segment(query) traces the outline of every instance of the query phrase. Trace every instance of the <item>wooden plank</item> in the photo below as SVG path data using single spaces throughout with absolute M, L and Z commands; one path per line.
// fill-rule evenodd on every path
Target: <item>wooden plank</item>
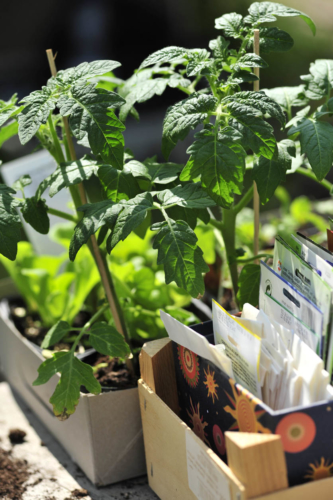
M 197 445 L 211 461 L 212 471 L 215 475 L 222 474 L 224 480 L 229 481 L 231 500 L 245 500 L 245 488 L 225 463 L 216 456 L 180 419 L 141 379 L 139 385 L 139 393 L 147 464 L 149 485 L 162 500 L 194 500 L 198 497 L 190 489 L 188 482 L 186 439 L 186 433 L 190 432 Z
M 324 479 L 310 482 L 299 486 L 295 486 L 290 488 L 266 495 L 257 497 L 250 500 L 332 500 L 333 496 L 333 477 Z
M 169 408 L 177 414 L 179 414 L 179 407 L 174 362 L 172 348 L 172 341 L 168 338 L 164 338 L 144 344 L 139 357 L 140 365 L 141 377 L 150 388 L 166 403 Z
M 245 487 L 247 496 L 249 498 L 288 488 L 288 484 L 286 460 L 281 441 L 281 437 L 277 435 L 234 432 L 225 432 L 228 465 Z

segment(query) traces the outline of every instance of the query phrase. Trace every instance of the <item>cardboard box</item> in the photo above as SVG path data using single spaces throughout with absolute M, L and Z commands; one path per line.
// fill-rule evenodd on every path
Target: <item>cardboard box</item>
M 140 401 L 149 483 L 151 487 L 162 500 L 195 500 L 244 500 L 250 498 L 256 500 L 312 500 L 316 498 L 323 500 L 332 500 L 333 477 L 288 488 L 286 460 L 280 435 L 236 432 L 225 433 L 228 465 L 217 456 L 178 416 L 179 410 L 176 378 L 171 339 L 163 339 L 145 344 L 140 355 L 141 374 L 142 378 L 139 382 Z
M 61 422 L 54 416 L 49 400 L 58 381 L 58 376 L 54 377 L 45 385 L 33 387 L 32 382 L 36 379 L 38 367 L 44 359 L 36 347 L 20 334 L 11 322 L 0 312 L 0 369 L 7 380 L 64 448 L 93 483 L 97 485 L 105 485 L 146 474 L 146 470 L 138 392 L 138 388 L 115 391 L 105 392 L 97 396 L 89 394 L 81 394 L 80 401 L 75 413 L 66 422 Z
M 209 361 L 173 342 L 173 352 L 177 389 L 181 408 L 180 417 L 190 428 L 194 428 L 195 419 L 200 415 L 202 419 L 202 438 L 222 460 L 226 460 L 225 447 L 220 443 L 226 431 L 235 431 L 281 435 L 286 458 L 289 484 L 295 485 L 331 475 L 333 468 L 333 401 L 322 401 L 306 406 L 301 406 L 274 411 Z M 209 321 L 190 327 L 203 336 L 213 343 L 213 323 Z M 191 372 L 188 367 L 194 367 Z

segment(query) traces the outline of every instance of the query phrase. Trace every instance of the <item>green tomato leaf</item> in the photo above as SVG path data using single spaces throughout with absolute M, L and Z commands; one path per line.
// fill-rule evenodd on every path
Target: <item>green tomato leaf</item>
M 22 145 L 26 144 L 36 133 L 38 131 L 41 124 L 45 124 L 49 115 L 55 108 L 57 99 L 53 94 L 52 89 L 44 86 L 42 90 L 36 91 L 32 93 L 20 102 L 28 103 L 21 112 L 18 117 L 19 128 L 18 131 L 19 138 Z
M 84 62 L 79 65 L 75 67 L 64 70 L 60 70 L 57 74 L 56 80 L 66 83 L 73 83 L 81 79 L 87 80 L 88 79 L 105 74 L 112 71 L 121 65 L 119 62 L 110 60 L 98 60 L 90 63 Z
M 4 184 L 0 184 L 0 253 L 9 259 L 13 261 L 16 259 L 17 251 L 17 244 L 21 239 L 21 230 L 22 226 L 21 221 L 16 209 L 21 203 L 11 196 L 16 192 Z
M 237 66 L 244 67 L 252 67 L 267 68 L 268 64 L 259 56 L 255 54 L 247 53 L 240 57 L 238 61 L 237 62 Z
M 197 225 L 198 211 L 197 209 L 191 209 L 185 208 L 182 206 L 174 206 L 166 210 L 167 214 L 171 219 L 175 220 L 179 220 L 183 221 L 187 223 L 191 229 L 195 229 Z
M 17 94 L 14 94 L 9 101 L 4 101 L 0 100 L 0 128 L 4 125 L 6 121 L 16 115 L 19 109 L 21 109 L 16 106 L 17 98 Z
M 18 133 L 18 123 L 15 121 L 13 121 L 7 125 L 2 127 L 0 130 L 0 149 L 4 143 Z
M 141 103 L 146 101 L 150 99 L 155 95 L 162 95 L 166 88 L 169 80 L 166 78 L 154 78 L 156 79 L 141 80 L 143 81 L 138 80 L 137 84 L 134 86 L 132 91 L 125 97 L 126 103 L 121 108 L 119 116 L 121 121 L 125 122 L 126 118 L 133 108 L 133 107 L 136 102 Z
M 299 132 L 300 134 L 301 153 L 306 155 L 314 173 L 319 180 L 323 179 L 331 169 L 333 158 L 332 154 L 333 148 L 333 126 L 327 122 L 318 121 L 308 118 L 301 118 L 298 123 L 289 129 L 288 135 L 292 135 Z
M 46 349 L 56 344 L 61 340 L 62 340 L 65 335 L 71 330 L 71 326 L 65 321 L 58 321 L 47 333 L 41 345 L 42 349 Z
M 64 94 L 59 98 L 58 105 L 62 116 L 70 116 L 69 122 L 74 135 L 77 139 L 82 140 L 87 136 L 91 148 L 95 155 L 100 155 L 105 163 L 107 163 L 121 170 L 123 166 L 124 141 L 122 133 L 125 127 L 115 115 L 112 109 L 120 106 L 125 103 L 125 100 L 117 94 L 100 88 L 95 88 L 94 84 L 86 84 L 81 82 L 74 85 L 71 89 L 72 98 Z
M 167 284 L 173 281 L 180 287 L 184 289 L 193 297 L 198 297 L 203 295 L 204 291 L 204 283 L 202 274 L 208 271 L 208 265 L 203 261 L 202 251 L 197 245 L 197 237 L 191 228 L 183 221 L 175 221 L 169 218 L 168 221 L 156 224 L 151 227 L 152 230 L 159 230 L 154 240 L 153 248 L 158 250 L 158 264 L 163 264 L 165 272 L 165 281 Z
M 217 60 L 222 60 L 226 58 L 227 54 L 227 50 L 230 44 L 230 41 L 227 41 L 223 36 L 219 36 L 215 39 L 210 41 L 209 44 L 209 48 L 212 50 L 214 58 Z
M 330 95 L 331 90 L 333 87 L 333 60 L 328 60 L 320 59 L 310 64 L 310 75 L 301 76 L 301 78 L 305 83 L 305 96 L 309 99 L 318 100 L 325 96 Z
M 239 38 L 240 37 L 243 25 L 243 18 L 240 14 L 234 13 L 229 13 L 224 15 L 219 18 L 215 19 L 215 29 L 222 29 L 224 33 L 227 37 Z
M 155 184 L 167 184 L 172 182 L 178 179 L 179 174 L 183 167 L 183 165 L 172 163 L 164 163 L 160 164 L 155 162 L 149 162 L 147 166 L 151 180 Z
M 135 177 L 141 179 L 151 180 L 151 176 L 148 168 L 145 164 L 140 162 L 136 160 L 132 160 L 125 164 L 126 169 L 132 173 L 133 177 Z
M 17 180 L 16 180 L 12 186 L 12 189 L 16 191 L 20 191 L 19 190 L 23 192 L 25 187 L 31 184 L 32 182 L 30 175 L 23 175 Z
M 93 394 L 98 394 L 102 391 L 99 383 L 93 375 L 92 367 L 77 359 L 71 351 L 68 352 L 60 352 L 54 353 L 53 357 L 43 362 L 38 369 L 39 376 L 33 383 L 34 386 L 44 384 L 50 380 L 52 376 L 59 372 L 61 376 L 60 380 L 57 385 L 55 391 L 51 397 L 50 402 L 53 406 L 54 413 L 59 420 L 66 420 L 74 413 L 80 397 L 80 386 L 85 386 L 88 391 Z
M 69 162 L 61 163 L 51 175 L 42 181 L 37 190 L 37 196 L 40 197 L 48 187 L 50 187 L 49 194 L 51 198 L 63 189 L 81 183 L 82 181 L 90 179 L 92 175 L 97 175 L 98 169 L 102 163 L 95 161 L 90 156 L 85 156 L 80 160 Z
M 170 76 L 167 81 L 168 86 L 172 88 L 176 88 L 180 86 L 183 87 L 187 88 L 188 87 L 191 85 L 191 81 L 190 80 L 185 78 L 181 75 L 177 73 L 175 73 Z
M 246 82 L 253 82 L 259 80 L 258 76 L 257 76 L 253 73 L 246 70 L 238 70 L 232 74 L 229 80 L 230 84 L 240 84 Z
M 260 28 L 260 52 L 266 54 L 272 52 L 282 52 L 290 50 L 293 46 L 294 42 L 291 36 L 286 32 L 275 27 L 268 28 Z
M 186 68 L 186 72 L 187 76 L 195 76 L 200 73 L 205 69 L 211 66 L 213 61 L 209 57 L 209 52 L 204 49 L 189 52 L 188 56 L 188 64 Z
M 241 194 L 243 185 L 243 179 L 245 171 L 245 153 L 239 145 L 234 145 L 231 138 L 233 132 L 230 127 L 227 127 L 224 132 L 217 134 L 212 131 L 205 129 L 197 134 L 195 142 L 189 147 L 187 151 L 191 156 L 180 177 L 181 181 L 192 180 L 201 175 L 201 183 L 203 188 L 218 205 L 226 208 L 230 207 L 234 200 L 234 194 Z M 235 131 L 236 138 L 239 138 L 237 131 Z
M 104 322 L 94 323 L 90 331 L 89 340 L 91 344 L 99 353 L 111 356 L 112 357 L 117 357 L 124 358 L 130 354 L 130 350 L 122 335 L 112 326 Z
M 109 165 L 102 165 L 98 171 L 98 176 L 102 184 L 106 191 L 107 198 L 115 202 L 122 200 L 127 200 L 134 197 L 140 193 L 140 188 L 130 169 L 129 170 L 126 164 L 122 171 L 116 169 Z
M 235 101 L 228 104 L 228 108 L 231 115 L 234 119 L 229 122 L 231 126 L 237 129 L 242 135 L 242 145 L 253 150 L 256 154 L 264 156 L 267 158 L 272 158 L 276 147 L 276 142 L 272 126 L 270 125 L 261 118 L 259 113 L 251 107 Z
M 262 91 L 254 92 L 256 91 L 247 91 L 243 92 L 238 92 L 231 96 L 226 97 L 221 103 L 228 103 L 228 108 L 231 113 L 234 108 L 233 104 L 235 103 L 246 106 L 247 109 L 251 108 L 251 113 L 255 113 L 256 111 L 260 111 L 264 116 L 271 117 L 277 119 L 283 126 L 285 123 L 285 116 L 281 107 L 277 102 L 272 99 Z
M 50 226 L 50 223 L 48 215 L 48 208 L 44 199 L 34 197 L 30 198 L 26 198 L 21 209 L 22 214 L 26 222 L 30 224 L 36 231 L 42 234 L 48 234 Z
M 279 3 L 271 2 L 263 1 L 265 2 L 256 2 L 250 5 L 248 10 L 250 15 L 246 17 L 244 21 L 251 24 L 260 24 L 266 22 L 272 22 L 276 21 L 276 17 L 291 17 L 298 16 L 306 22 L 315 36 L 316 32 L 316 28 L 314 23 L 310 17 L 302 12 Z
M 263 89 L 263 92 L 269 97 L 279 104 L 285 112 L 289 113 L 292 107 L 300 107 L 305 105 L 308 101 L 304 94 L 305 90 L 304 85 L 301 85 L 293 87 L 282 87 L 270 89 Z
M 195 128 L 198 124 L 203 122 L 208 117 L 208 113 L 214 111 L 217 101 L 217 100 L 212 94 L 202 94 L 194 93 L 189 97 L 173 106 L 168 109 L 164 120 L 163 129 L 162 152 L 166 159 L 179 140 L 184 140 L 190 130 Z
M 168 205 L 175 204 L 182 207 L 198 209 L 210 207 L 215 205 L 215 203 L 201 187 L 200 183 L 190 183 L 183 186 L 181 185 L 171 189 L 167 189 L 158 193 L 157 197 L 164 207 Z
M 69 253 L 70 260 L 74 261 L 77 253 L 82 245 L 86 243 L 92 234 L 96 233 L 99 228 L 106 224 L 110 229 L 115 224 L 117 217 L 123 206 L 114 203 L 110 200 L 103 200 L 103 201 L 91 204 L 87 204 L 80 207 L 78 209 L 84 213 L 83 218 L 75 228 L 70 244 Z
M 180 59 L 184 58 L 187 54 L 188 50 L 184 48 L 174 46 L 170 46 L 155 52 L 146 58 L 141 64 L 139 69 L 142 69 L 152 65 L 170 62 Z
M 252 173 L 253 180 L 256 182 L 262 205 L 265 204 L 270 199 L 281 182 L 285 181 L 286 173 L 292 166 L 292 156 L 295 156 L 295 145 L 293 141 L 286 139 L 277 144 L 277 150 L 274 156 L 270 160 L 262 156 L 255 161 Z
M 111 250 L 122 240 L 126 239 L 128 235 L 144 221 L 147 215 L 147 211 L 153 206 L 153 199 L 150 193 L 146 192 L 138 195 L 134 198 L 127 201 L 124 200 L 117 205 L 122 207 L 122 209 L 119 213 L 111 234 L 108 248 Z
M 260 272 L 260 266 L 256 264 L 248 264 L 243 267 L 239 277 L 237 299 L 240 309 L 242 308 L 245 303 L 249 303 L 255 307 L 257 307 L 259 303 Z

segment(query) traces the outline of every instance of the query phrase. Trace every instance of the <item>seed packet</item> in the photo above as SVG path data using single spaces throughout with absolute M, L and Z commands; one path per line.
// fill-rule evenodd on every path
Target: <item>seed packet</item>
M 181 345 L 186 349 L 210 361 L 223 370 L 229 377 L 233 378 L 232 364 L 230 360 L 226 355 L 223 350 L 219 349 L 219 346 L 215 346 L 210 344 L 205 337 L 197 333 L 168 314 L 161 310 L 160 311 L 160 315 L 169 336 L 173 341 Z
M 261 261 L 261 275 L 259 301 L 259 306 L 267 315 L 271 319 L 273 319 L 294 332 L 313 350 L 318 353 L 321 351 L 322 340 L 323 336 L 323 314 L 321 310 L 294 287 L 270 268 L 267 264 Z
M 290 241 L 290 246 L 309 264 L 316 269 L 317 273 L 333 288 L 333 254 L 326 249 L 316 244 L 306 237 L 297 232 L 297 236 L 292 235 Z
M 259 337 L 239 323 L 237 319 L 226 312 L 217 302 L 213 301 L 213 324 L 215 344 L 223 344 L 226 354 L 231 360 L 235 380 L 257 397 L 262 399 L 260 379 L 260 363 L 261 341 Z
M 324 338 L 321 344 L 320 355 L 324 358 L 326 354 L 329 339 L 331 332 L 332 288 L 321 278 L 317 272 L 280 237 L 278 236 L 275 242 L 273 266 L 274 271 L 308 299 L 322 311 L 323 315 L 323 334 Z M 306 316 L 302 318 L 303 322 L 310 327 L 310 330 L 315 331 L 316 324 L 314 320 L 314 315 L 310 313 L 311 307 L 308 310 L 304 309 Z

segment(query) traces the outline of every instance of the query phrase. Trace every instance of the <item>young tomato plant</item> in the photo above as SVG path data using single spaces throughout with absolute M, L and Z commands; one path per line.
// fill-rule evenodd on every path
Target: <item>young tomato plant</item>
M 101 389 L 90 367 L 74 356 L 76 347 L 83 335 L 89 335 L 89 341 L 98 352 L 114 357 L 124 358 L 130 354 L 131 337 L 106 258 L 106 252 L 111 252 L 121 240 L 125 240 L 134 230 L 143 236 L 150 225 L 155 234 L 154 247 L 158 252 L 158 263 L 164 266 L 166 284 L 174 281 L 195 298 L 204 292 L 203 274 L 207 269 L 193 229 L 198 218 L 209 221 L 207 208 L 216 204 L 198 183 L 180 183 L 179 176 L 182 166 L 172 163 L 158 164 L 155 159 L 149 159 L 142 163 L 135 160 L 131 152 L 124 149 L 123 124 L 116 113 L 127 101 L 119 94 L 99 87 L 95 77 L 114 70 L 120 64 L 114 61 L 95 61 L 62 71 L 48 81 L 46 86 L 23 99 L 18 107 L 16 96 L 0 105 L 1 133 L 15 123 L 21 143 L 25 144 L 35 136 L 54 158 L 58 165 L 55 172 L 42 181 L 33 197 L 25 198 L 24 189 L 32 180 L 27 176 L 21 177 L 12 188 L 0 184 L 0 253 L 10 260 L 16 260 L 17 245 L 22 235 L 18 208 L 27 223 L 43 235 L 49 233 L 49 213 L 76 222 L 69 249 L 70 260 L 74 261 L 81 247 L 86 243 L 98 269 L 107 301 L 78 334 L 70 351 L 57 353 L 40 366 L 36 385 L 46 383 L 55 373 L 61 373 L 61 378 L 51 399 L 55 414 L 63 420 L 74 412 L 79 399 L 81 385 L 94 394 L 99 393 Z M 63 188 L 69 188 L 77 213 L 75 217 L 48 207 L 42 195 L 47 188 L 52 198 Z M 48 348 L 58 342 L 72 330 L 70 323 L 61 319 L 52 326 L 43 343 L 43 347 Z M 83 181 L 89 181 L 94 176 L 100 180 L 100 198 L 88 204 Z M 91 149 L 91 154 L 73 162 L 72 134 L 77 141 Z M 112 325 L 100 321 L 109 310 L 112 315 Z M 174 208 L 178 208 L 176 221 L 173 217 Z M 152 212 L 159 214 L 152 223 Z M 20 198 L 14 196 L 18 190 L 23 194 Z
M 238 13 L 227 14 L 215 20 L 215 28 L 224 34 L 209 42 L 209 50 L 199 49 L 192 50 L 175 46 L 167 47 L 156 52 L 147 57 L 132 77 L 118 86 L 118 91 L 127 101 L 120 111 L 120 117 L 124 121 L 129 113 L 138 115 L 134 105 L 145 101 L 155 95 L 161 95 L 167 87 L 175 87 L 183 91 L 187 97 L 169 108 L 166 113 L 163 125 L 162 152 L 167 159 L 178 142 L 184 140 L 192 129 L 202 124 L 201 130 L 195 134 L 193 142 L 187 150 L 190 157 L 180 175 L 180 182 L 197 182 L 222 211 L 221 221 L 211 218 L 210 223 L 220 231 L 224 241 L 234 292 L 237 293 L 240 284 L 244 290 L 237 296 L 240 304 L 257 288 L 259 267 L 252 264 L 244 267 L 239 282 L 238 267 L 242 250 L 235 247 L 235 231 L 237 214 L 249 203 L 253 195 L 253 187 L 243 194 L 245 176 L 252 178 L 257 184 L 261 202 L 265 203 L 270 199 L 278 185 L 283 181 L 296 153 L 295 143 L 289 138 L 277 143 L 272 125 L 267 120 L 271 118 L 281 127 L 285 126 L 287 110 L 275 98 L 275 94 L 261 91 L 242 90 L 259 78 L 253 73 L 253 67 L 268 68 L 267 64 L 263 58 L 252 53 L 254 30 L 260 28 L 260 52 L 263 56 L 268 53 L 286 51 L 292 48 L 293 40 L 289 34 L 276 27 L 266 27 L 267 23 L 273 23 L 280 17 L 302 17 L 315 35 L 315 25 L 307 15 L 297 10 L 272 2 L 257 2 L 250 5 L 248 15 L 244 18 Z M 311 81 L 317 79 L 314 74 Z

